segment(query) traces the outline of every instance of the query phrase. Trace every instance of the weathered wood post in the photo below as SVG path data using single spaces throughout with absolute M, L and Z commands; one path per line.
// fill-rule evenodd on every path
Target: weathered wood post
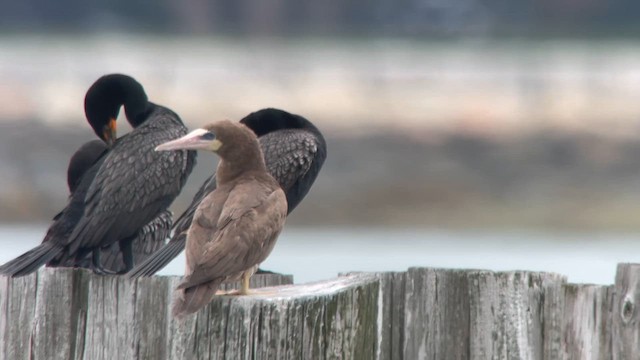
M 615 285 L 607 286 L 568 284 L 562 275 L 519 271 L 501 272 L 423 268 L 412 268 L 405 272 L 371 274 L 356 273 L 317 283 L 260 288 L 251 297 L 220 296 L 196 315 L 178 322 L 170 316 L 171 294 L 180 280 L 176 277 L 154 277 L 130 281 L 123 277 L 97 276 L 87 271 L 64 269 L 44 269 L 31 276 L 13 279 L 0 277 L 0 359 L 7 359 L 314 359 L 525 359 L 608 360 L 640 358 L 640 325 L 638 305 L 640 298 L 640 265 L 620 264 Z M 290 283 L 292 278 L 273 275 L 256 277 L 253 286 Z
M 619 264 L 617 270 L 612 317 L 613 333 L 613 360 L 640 359 L 640 264 Z
M 565 282 L 565 278 L 556 274 L 524 272 L 500 272 L 422 268 L 410 268 L 403 278 L 397 273 L 381 274 L 381 288 L 388 292 L 392 292 L 394 296 L 383 295 L 383 307 L 382 334 L 389 333 L 381 342 L 381 359 L 543 359 L 545 354 L 558 360 L 561 350 L 561 317 L 558 310 L 562 297 L 561 287 Z
M 612 312 L 614 291 L 612 286 L 585 285 L 579 284 L 567 284 L 563 287 L 564 294 L 563 325 L 562 323 L 563 335 L 562 341 L 563 347 L 563 359 L 606 360 L 612 359 Z
M 378 274 L 381 284 L 381 324 L 378 359 L 567 359 L 603 360 L 640 358 L 638 352 L 640 320 L 625 320 L 624 314 L 639 316 L 631 302 L 637 302 L 640 283 L 631 279 L 640 277 L 640 265 L 623 264 L 618 267 L 618 274 L 615 286 L 568 284 L 563 276 L 546 273 L 520 272 L 494 272 L 488 271 L 415 268 L 406 272 Z
M 376 343 L 378 283 L 374 276 L 363 274 L 340 278 L 320 283 L 274 288 L 255 289 L 255 294 L 247 297 L 221 296 L 195 315 L 178 322 L 170 316 L 171 293 L 180 280 L 176 277 L 155 277 L 131 281 L 121 276 L 97 276 L 82 270 L 60 269 L 44 269 L 30 276 L 14 279 L 0 278 L 0 359 L 212 359 L 270 359 L 375 358 Z M 276 275 L 255 276 L 253 286 L 290 283 L 292 278 Z

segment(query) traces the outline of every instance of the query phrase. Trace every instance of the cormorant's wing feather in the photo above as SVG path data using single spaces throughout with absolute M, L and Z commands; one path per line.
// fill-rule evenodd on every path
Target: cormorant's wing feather
M 43 242 L 43 243 L 14 259 L 0 266 L 0 274 L 11 276 L 21 276 L 29 274 L 37 270 L 41 266 L 61 253 L 63 248 L 52 242 Z
M 141 262 L 162 247 L 166 243 L 169 238 L 173 224 L 173 215 L 171 211 L 165 210 L 157 217 L 139 230 L 133 245 L 133 249 L 136 262 Z
M 128 278 L 137 278 L 143 276 L 151 276 L 162 269 L 184 250 L 186 242 L 186 234 L 184 233 L 178 235 L 174 235 L 170 242 L 166 244 L 157 251 L 140 263 L 132 270 L 128 274 Z
M 206 196 L 214 191 L 216 187 L 215 172 L 203 184 L 194 197 L 190 205 L 174 223 L 174 230 L 173 235 L 168 243 L 136 266 L 128 274 L 129 278 L 136 278 L 142 276 L 151 276 L 163 268 L 183 251 L 186 243 L 186 234 L 190 226 L 197 207 Z
M 170 235 L 172 226 L 172 212 L 165 210 L 158 216 L 139 230 L 134 237 L 132 245 L 135 263 L 141 263 L 158 250 L 165 244 Z M 116 243 L 105 248 L 101 249 L 101 262 L 104 268 L 116 272 L 121 270 L 125 267 L 120 250 L 120 246 Z M 90 265 L 87 260 L 86 268 Z
M 180 216 L 175 222 L 174 229 L 174 238 L 179 237 L 179 235 L 186 232 L 189 228 L 194 215 L 196 210 L 198 206 L 205 197 L 216 189 L 216 178 L 214 173 L 206 180 L 195 195 L 190 205 Z
M 263 135 L 259 140 L 264 154 L 266 167 L 285 192 L 288 204 L 288 213 L 291 213 L 309 191 L 326 157 L 326 150 L 323 139 L 321 143 L 315 134 L 299 129 L 285 129 Z
M 72 253 L 84 247 L 106 246 L 121 239 L 134 235 L 137 230 L 149 222 L 170 204 L 180 191 L 188 175 L 189 157 L 187 151 L 155 152 L 154 148 L 160 144 L 185 134 L 187 129 L 182 126 L 175 126 L 176 119 L 165 113 L 159 113 L 132 132 L 125 138 L 121 138 L 106 156 L 87 192 L 85 200 L 86 207 L 83 215 L 69 238 Z

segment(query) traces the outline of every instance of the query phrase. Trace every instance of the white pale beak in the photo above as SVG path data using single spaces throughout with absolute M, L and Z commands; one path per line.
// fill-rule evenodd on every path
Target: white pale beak
M 155 151 L 185 150 L 199 150 L 203 149 L 206 150 L 211 148 L 212 140 L 207 140 L 200 138 L 204 134 L 209 132 L 204 129 L 197 129 L 182 137 L 162 144 L 156 147 Z

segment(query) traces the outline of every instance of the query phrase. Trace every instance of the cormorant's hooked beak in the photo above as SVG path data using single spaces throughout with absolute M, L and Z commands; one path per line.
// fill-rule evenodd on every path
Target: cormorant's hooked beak
M 155 151 L 185 150 L 202 150 L 217 151 L 222 146 L 222 142 L 214 137 L 216 136 L 211 132 L 205 129 L 197 129 L 182 137 L 165 143 L 164 143 L 156 147 Z
M 108 123 L 103 128 L 103 138 L 106 143 L 110 147 L 114 144 L 117 138 L 116 123 L 116 119 L 114 118 L 110 118 Z

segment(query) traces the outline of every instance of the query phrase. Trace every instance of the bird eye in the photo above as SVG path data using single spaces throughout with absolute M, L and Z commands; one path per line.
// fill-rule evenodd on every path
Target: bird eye
M 215 134 L 211 133 L 212 132 L 208 132 L 202 135 L 201 134 L 201 139 L 206 140 L 214 140 L 215 138 Z

